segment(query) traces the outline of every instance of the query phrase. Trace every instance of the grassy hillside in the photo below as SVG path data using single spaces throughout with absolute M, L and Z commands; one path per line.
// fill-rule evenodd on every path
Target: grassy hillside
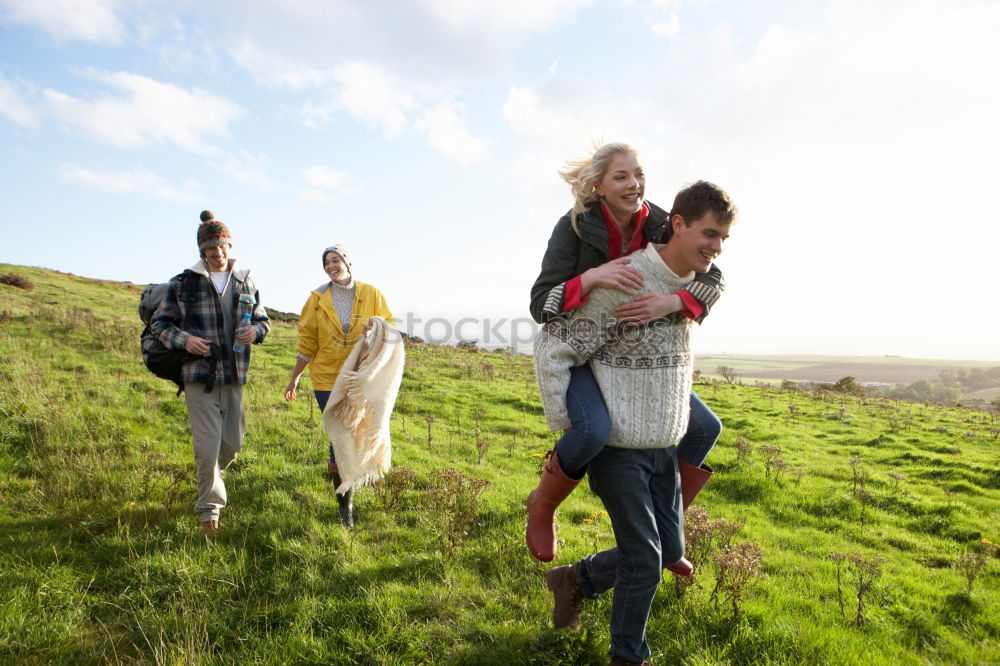
M 549 630 L 550 596 L 544 591 L 541 566 L 523 547 L 524 502 L 553 438 L 544 425 L 529 359 L 427 346 L 408 347 L 407 368 L 392 425 L 396 470 L 391 483 L 357 494 L 355 529 L 340 528 L 335 497 L 324 478 L 326 446 L 314 402 L 285 403 L 280 395 L 293 362 L 294 326 L 276 323 L 266 343 L 256 347 L 247 394 L 247 448 L 226 475 L 230 498 L 217 539 L 201 537 L 194 514 L 194 467 L 183 399 L 144 369 L 138 354 L 137 286 L 94 281 L 38 269 L 0 265 L 0 275 L 14 272 L 33 281 L 34 291 L 0 285 L 0 663 L 21 664 L 424 664 L 601 664 L 606 662 L 610 595 L 586 606 L 582 633 Z M 718 472 L 701 496 L 688 521 L 700 574 L 695 585 L 681 590 L 664 580 L 648 627 L 656 664 L 1000 664 L 1000 562 L 990 547 L 1000 541 L 1000 423 L 989 413 L 705 383 L 696 389 L 725 422 L 723 438 L 708 460 Z M 560 512 L 560 565 L 614 542 L 599 502 L 582 484 Z M 858 575 L 864 591 L 858 610 Z

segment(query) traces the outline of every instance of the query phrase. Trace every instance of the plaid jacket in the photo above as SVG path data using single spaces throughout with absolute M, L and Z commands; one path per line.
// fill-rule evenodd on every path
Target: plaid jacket
M 202 260 L 190 269 L 199 276 L 191 293 L 183 294 L 181 273 L 169 280 L 165 298 L 151 319 L 150 328 L 167 348 L 183 350 L 186 342 L 193 335 L 218 343 L 222 353 L 215 377 L 215 384 L 245 384 L 250 360 L 249 346 L 231 362 L 235 352 L 225 344 L 224 323 L 221 301 Z M 238 326 L 244 313 L 249 313 L 256 332 L 255 344 L 261 343 L 269 331 L 268 317 L 263 307 L 255 284 L 249 277 L 249 269 L 237 269 L 234 261 L 229 265 L 232 272 L 230 288 L 236 289 L 238 301 L 233 324 Z M 193 357 L 182 365 L 182 381 L 207 382 L 211 370 L 208 357 Z M 186 313 L 188 330 L 180 329 Z M 236 376 L 231 375 L 235 364 Z

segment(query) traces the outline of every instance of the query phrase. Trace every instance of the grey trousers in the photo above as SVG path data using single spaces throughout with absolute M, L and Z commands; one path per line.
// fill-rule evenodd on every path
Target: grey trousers
M 197 467 L 198 499 L 194 508 L 201 521 L 218 520 L 221 509 L 227 505 L 227 493 L 221 474 L 236 457 L 243 445 L 245 418 L 242 402 L 243 387 L 238 384 L 216 385 L 211 393 L 204 393 L 204 383 L 194 382 L 185 382 L 185 396 L 192 434 L 194 455 Z

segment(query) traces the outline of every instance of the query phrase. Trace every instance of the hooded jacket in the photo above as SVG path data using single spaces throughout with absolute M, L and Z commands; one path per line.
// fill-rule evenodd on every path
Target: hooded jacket
M 344 333 L 342 323 L 333 305 L 329 281 L 311 292 L 301 312 L 298 325 L 299 339 L 298 356 L 309 362 L 310 374 L 314 390 L 327 391 L 331 390 L 340 370 L 355 344 L 364 336 L 363 327 L 374 315 L 391 321 L 392 315 L 382 293 L 375 286 L 355 280 L 355 291 L 348 331 Z
M 193 335 L 216 343 L 220 346 L 221 356 L 215 376 L 215 384 L 245 384 L 250 360 L 250 349 L 248 345 L 241 353 L 235 353 L 225 340 L 234 338 L 234 331 L 224 331 L 223 302 L 215 288 L 203 259 L 188 269 L 199 276 L 191 293 L 185 294 L 182 288 L 182 272 L 168 282 L 167 294 L 150 321 L 150 328 L 167 348 L 183 350 L 188 339 Z M 250 314 L 252 324 L 256 331 L 255 345 L 262 342 L 270 329 L 266 312 L 260 301 L 259 293 L 254 282 L 249 276 L 249 269 L 237 269 L 235 260 L 230 260 L 228 268 L 231 272 L 229 289 L 233 289 L 237 300 L 232 319 L 235 328 L 239 326 L 243 314 Z M 182 379 L 186 382 L 207 382 L 211 371 L 209 357 L 193 357 L 182 365 Z M 187 330 L 180 329 L 187 314 Z

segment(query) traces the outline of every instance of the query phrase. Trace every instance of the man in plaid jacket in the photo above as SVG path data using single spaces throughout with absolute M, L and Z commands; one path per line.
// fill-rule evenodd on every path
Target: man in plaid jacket
M 245 421 L 242 396 L 250 359 L 250 344 L 261 343 L 269 331 L 268 318 L 248 269 L 236 269 L 234 258 L 230 260 L 231 237 L 227 226 L 216 220 L 210 211 L 203 211 L 197 237 L 201 259 L 191 268 L 169 280 L 166 296 L 151 320 L 150 328 L 168 348 L 185 350 L 192 355 L 182 366 L 182 375 L 195 455 L 199 496 L 195 506 L 204 533 L 212 535 L 218 533 L 220 512 L 227 502 L 226 490 L 221 474 L 235 458 L 243 445 Z

